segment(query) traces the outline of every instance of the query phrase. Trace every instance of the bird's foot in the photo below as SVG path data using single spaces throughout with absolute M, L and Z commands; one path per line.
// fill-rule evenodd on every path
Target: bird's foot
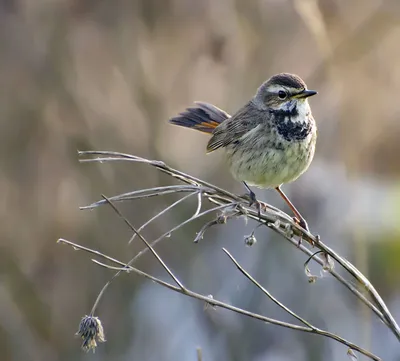
M 293 219 L 295 223 L 296 223 L 301 227 L 307 231 L 309 232 L 309 228 L 307 223 L 304 218 L 301 218 L 299 219 L 295 217 Z
M 293 219 L 296 224 L 297 224 L 305 230 L 310 233 L 311 233 L 309 229 L 308 225 L 304 218 L 299 219 L 295 217 Z M 310 244 L 314 247 L 315 243 L 319 241 L 320 237 L 319 235 L 314 235 L 316 242 L 315 242 L 307 237 Z M 301 233 L 298 243 L 298 247 L 300 246 L 303 239 L 303 237 Z
M 254 192 L 250 190 L 248 194 L 247 192 L 243 197 L 248 198 L 250 207 L 254 205 L 255 205 L 258 213 L 258 217 L 260 218 L 261 210 L 265 210 L 267 207 L 265 203 L 258 200 L 257 200 L 256 196 Z

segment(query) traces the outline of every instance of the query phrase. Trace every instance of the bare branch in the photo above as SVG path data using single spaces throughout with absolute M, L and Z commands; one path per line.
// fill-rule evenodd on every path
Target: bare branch
M 134 231 L 137 235 L 143 242 L 150 251 L 165 270 L 171 277 L 180 288 L 182 289 L 186 288 L 183 285 L 168 267 L 165 263 L 153 248 L 147 241 L 136 229 L 121 213 L 116 207 L 108 198 L 103 195 L 102 196 L 109 204 L 114 210 L 124 221 L 129 227 L 130 229 Z
M 249 317 L 271 324 L 282 327 L 304 332 L 317 334 L 336 340 L 336 341 L 345 345 L 353 350 L 357 351 L 375 361 L 381 361 L 381 358 L 375 355 L 353 343 L 339 336 L 329 332 L 315 328 L 301 326 L 281 321 L 242 309 L 226 303 L 192 291 L 186 288 L 178 287 L 171 284 L 144 272 L 132 266 L 129 266 L 125 264 L 123 268 L 155 282 L 169 289 L 182 294 L 199 300 L 234 312 Z M 69 241 L 63 240 L 58 241 L 70 245 L 75 249 L 80 249 L 100 256 L 106 259 L 109 259 L 109 257 L 99 252 Z M 116 263 L 124 264 L 122 262 L 116 261 Z M 99 261 L 97 264 L 102 265 Z
M 221 248 L 228 256 L 235 265 L 244 276 L 248 279 L 259 289 L 269 298 L 277 305 L 292 316 L 302 323 L 306 326 L 313 330 L 317 329 L 307 321 L 292 311 L 282 303 L 275 298 L 271 293 L 255 280 L 238 262 L 225 248 Z
M 91 162 L 124 161 L 147 164 L 185 184 L 180 184 L 139 190 L 103 199 L 81 209 L 94 208 L 108 203 L 131 229 L 134 233 L 130 241 L 137 236 L 145 243 L 146 247 L 127 263 L 121 262 L 94 250 L 60 239 L 59 242 L 71 245 L 76 249 L 81 249 L 103 258 L 115 265 L 109 265 L 97 260 L 93 260 L 97 265 L 118 271 L 102 289 L 92 309 L 92 314 L 110 282 L 122 272 L 133 272 L 141 276 L 152 280 L 163 286 L 180 293 L 229 310 L 272 324 L 304 332 L 313 333 L 333 339 L 347 346 L 350 350 L 359 352 L 374 360 L 381 360 L 377 356 L 335 334 L 317 328 L 291 310 L 279 301 L 247 272 L 240 265 L 226 249 L 224 251 L 242 274 L 276 304 L 306 326 L 300 326 L 269 318 L 240 309 L 207 296 L 201 295 L 185 288 L 155 251 L 154 246 L 180 228 L 195 220 L 212 213 L 220 213 L 211 221 L 205 223 L 196 236 L 195 242 L 202 238 L 205 231 L 214 225 L 226 223 L 227 219 L 234 216 L 240 216 L 257 221 L 259 226 L 264 225 L 277 233 L 311 258 L 305 264 L 305 268 L 311 260 L 321 265 L 323 270 L 331 275 L 348 289 L 378 316 L 400 341 L 400 329 L 381 297 L 366 277 L 353 265 L 347 260 L 322 242 L 320 238 L 303 229 L 286 213 L 268 204 L 259 216 L 257 210 L 249 206 L 247 198 L 229 192 L 214 185 L 170 167 L 163 162 L 143 158 L 123 153 L 102 151 L 79 152 L 80 157 L 87 157 L 80 162 Z M 190 193 L 168 206 L 146 222 L 137 230 L 119 211 L 112 202 L 126 201 L 143 198 L 153 197 L 179 192 L 188 192 Z M 197 194 L 197 206 L 193 215 L 164 233 L 152 242 L 147 242 L 140 233 L 149 224 L 188 198 Z M 132 266 L 134 262 L 148 251 L 152 253 L 178 286 L 170 284 L 145 273 Z M 353 280 L 348 280 L 339 274 L 333 267 L 333 261 L 340 265 Z M 215 205 L 210 209 L 202 211 L 204 199 Z M 362 294 L 364 289 L 367 295 Z
M 198 192 L 193 192 L 178 200 L 167 207 L 144 223 L 141 227 L 139 227 L 137 231 L 140 233 L 142 230 L 152 222 L 173 208 L 184 201 L 197 193 Z M 128 243 L 129 244 L 133 241 L 136 236 L 136 233 L 134 233 Z M 199 195 L 201 194 L 199 193 L 198 193 Z
M 335 334 L 318 328 L 314 326 L 291 310 L 278 300 L 267 290 L 252 277 L 238 262 L 224 247 L 223 250 L 243 275 L 248 279 L 258 288 L 269 298 L 276 304 L 285 311 L 301 322 L 309 328 L 309 332 L 325 336 L 333 339 L 347 346 L 351 349 L 358 351 L 363 354 L 372 358 L 372 354 L 358 346 L 354 347 L 354 344 L 350 345 L 348 341 Z
M 172 186 L 157 187 L 135 191 L 126 193 L 111 197 L 109 199 L 114 202 L 128 201 L 136 199 L 140 199 L 169 194 L 172 194 L 180 192 L 192 192 L 197 193 L 203 191 L 213 192 L 211 190 L 194 186 L 180 185 L 175 185 Z M 108 203 L 103 199 L 86 206 L 80 207 L 81 210 L 92 209 L 104 204 Z
M 374 312 L 389 327 L 396 337 L 400 340 L 400 328 L 393 317 L 379 294 L 365 276 L 345 258 L 339 255 L 312 234 L 298 226 L 291 217 L 279 210 L 275 212 L 273 207 L 269 205 L 265 211 L 258 217 L 257 211 L 243 205 L 247 202 L 243 198 L 211 184 L 167 166 L 164 162 L 149 160 L 123 153 L 103 151 L 86 151 L 84 152 L 79 152 L 79 156 L 104 156 L 98 158 L 81 160 L 84 161 L 119 161 L 123 160 L 143 163 L 148 164 L 188 184 L 206 187 L 214 190 L 215 194 L 211 196 L 205 192 L 204 194 L 211 202 L 219 204 L 226 204 L 234 200 L 238 202 L 242 205 L 244 212 L 248 217 L 264 224 L 273 229 L 300 248 L 306 254 L 311 255 L 306 247 L 302 247 L 297 240 L 293 242 L 293 238 L 287 236 L 286 231 L 288 226 L 292 229 L 295 235 L 309 241 L 340 264 L 346 271 L 358 281 L 363 289 L 365 289 L 376 305 L 375 306 L 353 286 L 350 282 L 336 276 L 333 270 L 329 272 L 343 284 Z M 318 257 L 314 259 L 323 266 L 324 262 Z M 277 220 L 280 220 L 280 227 L 273 226 Z
M 198 192 L 198 206 L 193 216 L 192 217 L 192 218 L 197 217 L 201 210 L 202 206 L 202 191 Z

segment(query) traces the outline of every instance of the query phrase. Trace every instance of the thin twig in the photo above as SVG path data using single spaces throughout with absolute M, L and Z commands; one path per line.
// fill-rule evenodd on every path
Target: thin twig
M 397 338 L 396 324 L 388 321 L 389 316 L 385 316 L 383 312 L 379 309 L 362 293 L 349 281 L 332 269 L 328 271 L 333 276 L 357 297 L 379 317 L 385 325 L 389 327 Z M 260 220 L 256 211 L 242 206 L 245 210 L 247 216 L 255 221 L 262 222 L 267 226 L 279 234 L 302 251 L 309 256 L 312 256 L 314 252 L 310 250 L 302 244 L 299 245 L 298 240 L 288 236 L 284 229 L 281 227 L 276 227 L 274 223 L 276 219 L 269 217 L 270 222 L 267 222 L 263 213 Z M 284 225 L 288 225 L 293 228 L 298 226 L 288 215 L 288 219 Z M 315 246 L 324 252 L 327 248 L 320 240 Z M 325 261 L 318 257 L 313 257 L 313 260 L 323 266 L 325 265 Z M 223 203 L 223 202 L 215 200 L 215 197 L 210 197 L 214 203 L 219 204 Z M 331 257 L 336 260 L 343 257 L 335 255 Z M 359 280 L 363 286 L 362 281 Z
M 287 237 L 283 229 L 288 226 L 298 235 L 303 239 L 305 239 L 330 256 L 337 262 L 351 275 L 359 282 L 376 304 L 377 308 L 372 307 L 371 303 L 368 299 L 360 297 L 361 293 L 355 291 L 354 287 L 347 281 L 341 282 L 349 289 L 379 316 L 382 315 L 385 323 L 400 341 L 400 329 L 381 297 L 366 277 L 349 262 L 331 249 L 309 232 L 300 227 L 287 215 L 283 211 L 275 212 L 270 209 L 262 213 L 260 218 L 253 209 L 247 207 L 243 207 L 248 217 L 265 224 L 294 243 L 291 237 Z M 84 151 L 79 153 L 80 156 L 102 156 L 104 157 L 82 159 L 81 162 L 130 161 L 142 163 L 150 165 L 163 172 L 188 184 L 206 187 L 213 190 L 214 193 L 211 198 L 207 192 L 203 193 L 209 200 L 221 204 L 235 201 L 245 205 L 245 199 L 209 183 L 197 178 L 179 171 L 168 166 L 163 162 L 150 160 L 135 156 L 118 152 L 100 151 Z M 275 227 L 273 223 L 278 219 L 281 223 L 281 227 Z M 296 247 L 300 243 L 296 241 Z M 379 313 L 376 312 L 378 307 Z
M 127 271 L 126 267 L 131 265 L 149 249 L 146 247 L 134 257 L 123 267 L 115 267 L 107 265 L 98 261 L 99 260 L 92 259 L 93 262 L 97 264 L 107 268 L 116 270 L 117 271 L 111 278 L 103 287 L 97 297 L 95 301 L 90 314 L 93 315 L 98 305 L 106 290 L 109 286 L 123 271 Z M 149 224 L 157 218 L 164 214 L 171 209 L 177 205 L 197 193 L 193 192 L 193 193 L 189 194 L 175 202 L 157 214 L 148 221 L 141 226 L 137 231 L 139 233 Z M 130 240 L 129 239 L 128 245 L 133 240 L 137 233 L 134 233 Z M 151 245 L 153 248 L 156 242 L 152 242 Z
M 140 233 L 142 230 L 152 222 L 173 208 L 187 199 L 199 192 L 193 192 L 183 197 L 170 205 L 144 223 L 141 227 L 139 227 L 137 231 Z M 128 242 L 129 245 L 132 241 L 133 241 L 136 236 L 136 233 L 134 233 Z
M 212 225 L 221 223 L 233 215 L 244 216 L 272 229 L 309 256 L 316 252 L 309 249 L 307 244 L 300 243 L 299 239 L 305 240 L 318 249 L 322 256 L 313 256 L 312 260 L 318 263 L 328 272 L 347 288 L 377 315 L 400 341 L 400 329 L 381 297 L 366 277 L 346 259 L 337 253 L 312 234 L 295 223 L 290 216 L 278 209 L 267 204 L 266 208 L 259 216 L 257 211 L 249 206 L 246 197 L 234 194 L 202 180 L 174 169 L 162 162 L 116 152 L 97 151 L 79 152 L 80 156 L 94 156 L 98 158 L 80 159 L 84 162 L 127 161 L 146 164 L 187 184 L 151 188 L 118 195 L 95 203 L 85 208 L 92 208 L 108 203 L 147 246 L 126 264 L 115 260 L 96 251 L 78 247 L 70 243 L 75 249 L 82 249 L 102 257 L 118 265 L 117 267 L 108 265 L 93 259 L 98 265 L 118 271 L 114 277 L 121 272 L 135 272 L 175 291 L 236 312 L 284 327 L 295 329 L 305 332 L 317 334 L 333 339 L 375 360 L 379 360 L 378 357 L 340 337 L 327 331 L 316 328 L 278 301 L 249 274 L 239 264 L 228 252 L 224 250 L 241 272 L 267 296 L 299 321 L 303 323 L 306 327 L 286 323 L 242 310 L 207 297 L 195 293 L 183 287 L 177 278 L 153 249 L 154 245 L 172 233 L 190 222 L 207 214 L 222 210 L 221 216 L 203 226 L 195 239 L 201 238 L 202 233 Z M 141 230 L 157 218 L 182 201 L 181 199 L 165 209 L 144 224 L 137 230 L 121 214 L 112 202 L 159 196 L 178 192 L 191 192 L 183 200 L 197 193 L 198 199 L 197 208 L 194 214 L 183 222 L 169 230 L 152 242 L 147 242 L 141 235 Z M 130 265 L 136 259 L 150 250 L 167 272 L 174 280 L 179 287 L 170 284 L 163 281 L 159 282 L 155 279 Z M 361 292 L 353 283 L 337 273 L 330 264 L 329 257 L 339 264 L 364 289 L 372 301 Z M 213 208 L 202 212 L 202 202 L 203 198 L 215 204 Z M 96 308 L 98 301 L 108 286 L 112 279 L 104 286 L 95 303 L 92 312 Z M 229 208 L 234 208 L 236 212 L 231 212 Z M 69 241 L 60 240 L 63 244 Z
M 102 196 L 109 204 L 114 210 L 124 221 L 132 231 L 134 231 L 137 235 L 143 242 L 150 251 L 162 266 L 175 282 L 181 289 L 186 289 L 183 285 L 179 280 L 168 267 L 158 254 L 157 254 L 153 248 L 147 241 L 136 229 L 121 213 L 119 210 L 106 196 L 102 195 Z
M 248 279 L 258 288 L 269 298 L 277 305 L 292 316 L 309 328 L 313 330 L 317 328 L 315 327 L 303 318 L 298 315 L 294 312 L 292 311 L 282 303 L 279 301 L 266 289 L 247 272 L 238 262 L 228 251 L 227 249 L 223 248 L 222 249 L 228 256 L 235 265 L 244 276 Z
M 111 201 L 116 202 L 127 201 L 137 199 L 148 198 L 150 197 L 176 193 L 181 192 L 193 192 L 197 193 L 203 191 L 212 192 L 208 189 L 203 189 L 196 186 L 184 185 L 174 185 L 170 186 L 156 187 L 147 189 L 139 190 L 117 195 L 109 198 Z M 92 209 L 104 204 L 108 203 L 103 199 L 86 206 L 80 207 L 81 210 Z
M 129 161 L 143 163 L 153 166 L 161 171 L 171 175 L 173 177 L 182 180 L 183 182 L 198 186 L 201 185 L 209 188 L 223 195 L 233 199 L 240 202 L 243 198 L 223 189 L 204 181 L 200 179 L 177 170 L 166 165 L 164 162 L 152 160 L 148 160 L 143 158 L 127 154 L 117 152 L 105 151 L 79 151 L 78 154 L 79 156 L 96 155 L 103 155 L 107 157 L 101 158 L 95 158 L 81 159 L 80 162 L 96 162 L 119 161 Z
M 168 237 L 174 232 L 189 223 L 208 214 L 212 213 L 216 211 L 224 209 L 235 205 L 236 204 L 227 204 L 225 205 L 221 205 L 202 212 L 197 215 L 196 214 L 196 213 L 191 217 L 187 219 L 183 222 L 175 226 L 164 233 L 156 239 L 150 243 L 151 247 L 155 247 L 159 242 Z M 149 251 L 150 250 L 146 247 L 137 254 L 131 261 L 133 262 L 137 260 L 137 259 L 141 257 Z
M 226 303 L 192 291 L 186 288 L 178 287 L 171 284 L 144 272 L 132 266 L 129 266 L 120 261 L 114 260 L 114 261 L 130 271 L 155 282 L 169 289 L 182 294 L 234 312 L 275 325 L 282 327 L 304 332 L 322 335 L 335 340 L 340 343 L 370 358 L 375 361 L 381 361 L 381 358 L 353 343 L 337 335 L 324 330 L 296 325 L 291 323 L 281 321 L 242 309 Z M 60 239 L 59 242 L 71 245 L 75 249 L 80 249 L 95 254 L 104 258 L 110 260 L 111 258 L 99 252 L 69 241 Z M 102 265 L 98 261 L 97 264 Z
M 202 197 L 203 199 L 202 194 L 203 192 L 201 191 L 199 192 L 198 193 L 198 206 L 193 216 L 191 217 L 193 218 L 197 216 L 200 212 L 202 207 Z

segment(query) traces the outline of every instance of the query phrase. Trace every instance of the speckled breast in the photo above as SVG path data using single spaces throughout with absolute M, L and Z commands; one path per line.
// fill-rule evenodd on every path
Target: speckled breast
M 288 183 L 296 179 L 307 170 L 314 156 L 316 140 L 316 128 L 314 120 L 311 115 L 306 122 L 293 122 L 289 119 L 282 120 L 279 122 L 271 122 L 269 126 L 262 132 L 253 132 L 253 134 L 258 134 L 249 139 L 249 136 L 244 140 L 231 145 L 226 148 L 228 161 L 232 175 L 239 181 L 246 181 L 248 184 L 264 188 L 271 188 L 276 187 L 284 183 Z

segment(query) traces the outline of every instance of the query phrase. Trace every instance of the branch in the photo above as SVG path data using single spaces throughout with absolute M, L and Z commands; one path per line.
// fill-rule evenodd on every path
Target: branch
M 71 245 L 75 249 L 80 249 L 105 259 L 107 263 L 92 259 L 97 265 L 116 271 L 112 278 L 108 281 L 100 292 L 93 306 L 90 316 L 94 321 L 94 311 L 110 283 L 123 272 L 132 272 L 155 282 L 174 291 L 200 300 L 212 305 L 217 306 L 275 325 L 331 338 L 349 347 L 350 354 L 357 351 L 374 360 L 381 360 L 377 356 L 337 335 L 316 327 L 298 315 L 278 300 L 246 271 L 225 248 L 223 250 L 241 273 L 270 299 L 304 326 L 284 322 L 235 307 L 214 299 L 210 296 L 206 296 L 193 292 L 185 287 L 157 253 L 154 248 L 159 242 L 170 237 L 172 233 L 191 222 L 209 214 L 215 214 L 215 218 L 203 225 L 193 241 L 197 242 L 202 238 L 205 231 L 212 226 L 227 223 L 232 217 L 242 217 L 255 220 L 258 224 L 253 231 L 250 244 L 255 243 L 254 230 L 263 225 L 269 228 L 280 235 L 309 257 L 305 265 L 308 272 L 307 262 L 314 261 L 319 264 L 337 280 L 347 288 L 371 310 L 390 330 L 400 341 L 400 329 L 381 297 L 366 277 L 347 260 L 323 243 L 320 238 L 316 237 L 293 221 L 292 217 L 280 210 L 268 204 L 259 216 L 257 210 L 250 207 L 245 196 L 239 196 L 202 180 L 172 168 L 162 162 L 147 159 L 123 153 L 102 151 L 79 152 L 82 162 L 126 161 L 146 164 L 184 183 L 138 190 L 110 197 L 106 197 L 80 209 L 92 209 L 108 203 L 133 232 L 130 242 L 138 236 L 146 247 L 128 262 L 122 262 L 99 252 L 62 239 L 58 242 Z M 174 194 L 188 193 L 156 214 L 137 229 L 122 214 L 113 202 L 131 201 L 137 199 Z M 141 231 L 157 219 L 196 194 L 197 196 L 197 205 L 192 215 L 154 240 L 149 242 L 141 235 Z M 163 281 L 137 269 L 133 264 L 136 260 L 147 252 L 151 252 L 164 269 L 174 281 L 176 285 Z M 357 285 L 337 273 L 334 269 L 332 259 L 337 263 L 356 281 Z M 204 199 L 215 206 L 202 212 Z M 91 345 L 97 343 L 90 340 L 85 339 L 85 343 Z M 359 291 L 359 287 L 367 291 L 367 296 Z M 309 276 L 310 280 L 314 281 L 317 276 Z M 319 251 L 311 250 L 310 246 L 314 247 Z
M 183 285 L 168 267 L 162 259 L 155 251 L 153 248 L 147 241 L 136 229 L 120 212 L 115 206 L 108 198 L 103 195 L 102 196 L 114 210 L 124 221 L 129 227 L 143 242 L 150 251 L 165 270 L 182 290 L 186 289 Z
M 333 269 L 327 269 L 334 277 L 354 294 L 382 320 L 389 328 L 399 341 L 400 339 L 400 329 L 383 300 L 368 279 L 353 265 L 322 242 L 321 240 L 299 226 L 290 216 L 278 209 L 268 204 L 266 209 L 258 218 L 258 211 L 247 206 L 248 202 L 245 198 L 237 195 L 197 178 L 177 170 L 160 161 L 150 160 L 132 155 L 117 152 L 103 151 L 81 151 L 77 153 L 82 157 L 89 157 L 79 160 L 82 162 L 93 162 L 124 161 L 147 164 L 168 175 L 196 188 L 206 198 L 211 202 L 220 205 L 230 205 L 239 204 L 243 215 L 265 225 L 281 235 L 291 243 L 299 247 L 300 250 L 310 256 L 313 254 L 308 248 L 298 243 L 303 239 L 314 245 L 325 254 L 329 256 L 344 268 L 348 274 L 352 276 L 371 298 L 374 303 L 367 299 L 353 284 L 337 274 Z M 320 257 L 315 257 L 314 260 L 323 266 L 326 262 Z M 180 184 L 176 189 L 177 192 L 181 187 L 187 187 Z M 180 225 L 169 231 L 172 232 L 180 227 Z M 288 230 L 293 232 L 293 236 L 288 232 Z M 89 158 L 92 156 L 98 156 L 95 158 Z M 193 191 L 193 187 L 189 190 Z
M 279 301 L 267 290 L 260 284 L 246 271 L 244 269 L 232 255 L 224 248 L 222 250 L 227 254 L 230 259 L 235 265 L 242 274 L 248 279 L 259 289 L 269 298 L 277 305 L 292 316 L 309 328 L 311 330 L 316 330 L 316 327 L 315 327 L 292 311 L 287 307 Z
M 204 302 L 211 305 L 220 307 L 248 317 L 250 317 L 274 325 L 299 331 L 318 334 L 332 339 L 347 346 L 352 350 L 355 350 L 375 361 L 381 361 L 381 358 L 375 355 L 353 343 L 337 335 L 324 330 L 321 330 L 312 326 L 307 327 L 301 326 L 286 322 L 281 321 L 255 313 L 239 308 L 213 298 L 192 291 L 186 288 L 178 287 L 162 280 L 138 269 L 135 267 L 125 264 L 97 251 L 63 239 L 59 239 L 58 242 L 70 245 L 76 250 L 78 249 L 86 251 L 97 255 L 108 260 L 110 260 L 122 266 L 118 271 L 126 271 L 135 273 L 173 291 Z M 119 269 L 115 267 L 111 267 L 95 260 L 95 263 L 106 268 Z

